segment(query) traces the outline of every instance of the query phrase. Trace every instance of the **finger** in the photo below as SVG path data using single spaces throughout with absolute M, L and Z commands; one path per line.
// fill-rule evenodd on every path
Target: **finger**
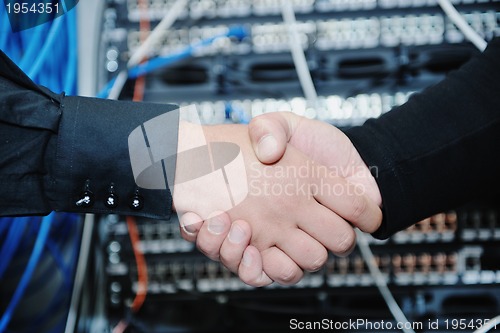
M 235 220 L 232 224 L 229 232 L 222 245 L 220 249 L 220 259 L 223 264 L 230 270 L 235 273 L 239 272 L 237 271 L 242 259 L 243 254 L 249 243 L 251 238 L 251 229 L 249 225 L 246 221 L 240 220 Z
M 282 285 L 291 285 L 295 284 L 301 280 L 303 276 L 303 272 L 297 264 L 279 248 L 275 247 L 271 247 L 261 252 L 262 256 L 262 261 L 264 272 L 273 280 Z
M 253 148 L 259 160 L 263 163 L 270 164 L 279 160 L 283 155 L 286 149 L 286 145 L 293 134 L 301 118 L 290 112 L 273 112 L 255 117 L 249 124 L 248 129 Z
M 280 249 L 296 263 L 301 268 L 308 271 L 317 271 L 324 265 L 328 257 L 327 251 L 323 245 L 305 232 L 299 229 L 292 229 L 286 232 L 282 238 L 275 245 Z
M 198 232 L 201 228 L 203 224 L 203 220 L 196 213 L 188 212 L 181 215 L 179 223 L 180 225 L 180 232 L 182 237 L 186 240 L 190 242 L 195 242 L 198 234 Z
M 231 223 L 230 219 L 227 213 L 221 212 L 216 212 L 207 219 L 199 231 L 196 243 L 199 250 L 208 257 L 213 260 L 219 260 L 221 246 L 229 231 Z
M 382 213 L 380 207 L 373 201 L 366 196 L 366 191 L 359 185 L 354 185 L 341 177 L 335 176 L 329 176 L 328 169 L 321 171 L 322 166 L 315 165 L 316 174 L 312 181 L 315 185 L 311 189 L 317 201 L 357 227 L 361 230 L 370 233 L 375 232 L 379 227 L 382 221 Z
M 352 252 L 356 244 L 356 235 L 351 225 L 342 218 L 327 208 L 317 203 L 314 203 L 315 207 L 303 211 L 297 218 L 299 221 L 298 226 L 306 233 L 319 242 L 330 251 L 339 256 L 345 256 Z
M 263 267 L 263 263 L 262 259 L 261 254 L 258 249 L 253 246 L 249 246 L 245 249 L 242 260 L 239 266 L 238 273 L 239 278 L 245 283 L 252 286 L 257 287 L 261 287 L 269 285 L 273 282 L 271 278 L 264 272 Z

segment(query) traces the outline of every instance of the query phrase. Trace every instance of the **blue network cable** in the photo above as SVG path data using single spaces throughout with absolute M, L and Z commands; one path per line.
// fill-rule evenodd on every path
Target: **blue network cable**
M 133 79 L 151 72 L 158 69 L 172 64 L 190 56 L 198 49 L 210 45 L 217 39 L 224 37 L 234 37 L 240 40 L 247 36 L 246 30 L 240 26 L 236 26 L 229 29 L 227 33 L 214 36 L 203 40 L 193 45 L 187 47 L 181 51 L 165 57 L 157 57 L 143 64 L 140 64 L 129 70 L 129 78 Z
M 133 67 L 128 70 L 127 76 L 130 80 L 145 75 L 158 69 L 166 67 L 189 57 L 192 56 L 195 51 L 211 44 L 217 39 L 224 37 L 233 37 L 239 40 L 241 40 L 249 34 L 243 26 L 236 26 L 229 28 L 228 32 L 211 37 L 189 46 L 178 52 L 166 56 L 154 58 L 146 62 Z M 97 94 L 97 97 L 102 98 L 106 98 L 114 85 L 116 78 L 114 78 L 106 84 L 104 88 Z
M 5 50 L 7 45 L 7 42 L 8 32 L 10 29 L 9 22 L 6 11 L 5 10 L 3 6 L 0 6 L 0 17 L 0 49 Z
M 71 285 L 70 276 L 71 278 L 71 273 L 69 268 L 66 264 L 64 258 L 62 254 L 59 250 L 58 244 L 50 236 L 45 245 L 46 249 L 52 257 L 56 265 L 65 277 L 64 284 L 69 287 Z M 29 233 L 33 236 L 35 236 L 38 230 L 33 230 Z M 61 238 L 66 240 L 67 235 L 66 236 Z M 57 225 L 54 225 L 54 229 L 58 227 Z M 33 218 L 33 220 L 35 219 L 37 218 Z M 32 223 L 33 225 L 36 223 Z
M 60 322 L 54 323 L 47 320 L 56 311 L 67 311 L 79 249 L 80 216 L 72 214 L 53 213 L 42 220 L 38 217 L 8 218 L 0 218 L 0 280 L 8 274 L 10 279 L 22 276 L 5 312 L 0 314 L 0 333 L 5 333 L 17 307 L 21 302 L 27 288 L 44 287 L 45 278 L 59 272 L 63 278 L 60 285 L 56 285 L 53 298 L 47 300 L 47 307 L 22 326 L 19 330 L 38 331 L 42 328 L 57 332 L 64 330 L 65 318 L 64 312 Z M 76 95 L 77 53 L 76 8 L 70 11 L 53 21 L 16 33 L 12 32 L 4 6 L 0 4 L 0 48 L 29 75 L 34 82 L 48 87 L 55 92 L 64 91 L 69 95 Z M 35 243 L 26 267 L 12 265 L 13 260 L 24 257 L 30 247 Z M 48 256 L 52 257 L 52 264 L 42 271 L 37 267 L 39 262 Z M 67 256 L 61 251 L 69 249 L 71 253 Z
M 26 268 L 16 289 L 13 296 L 0 320 L 0 333 L 5 331 L 19 302 L 23 296 L 34 272 L 37 266 L 44 249 L 54 218 L 54 213 L 51 214 L 43 218 L 40 227 L 37 238 Z
M 35 331 L 43 322 L 48 317 L 62 307 L 66 305 L 65 302 L 66 301 L 64 297 L 65 293 L 71 292 L 71 287 L 66 284 L 62 284 L 56 294 L 56 296 L 52 300 L 46 307 L 44 311 L 38 315 L 36 319 L 34 319 L 32 325 L 30 325 L 32 329 L 27 329 L 28 332 Z M 77 264 L 79 251 L 79 246 L 78 242 L 73 242 L 73 251 L 71 256 L 69 259 L 69 265 L 68 270 L 72 272 L 75 270 Z M 80 230 L 76 224 L 70 229 L 72 233 L 76 234 L 76 239 L 80 239 L 81 235 Z M 60 326 L 62 325 L 64 328 L 65 321 L 61 319 L 61 323 L 52 330 L 54 332 L 61 332 Z M 70 218 L 75 216 L 72 214 L 66 214 L 66 217 Z M 57 225 L 52 228 L 57 229 Z
M 67 58 L 69 70 L 66 72 L 63 80 L 64 84 L 63 90 L 68 94 L 76 94 L 76 84 L 77 62 L 77 42 L 76 19 L 76 10 L 72 10 L 66 13 L 66 25 L 68 32 L 68 47 L 69 55 Z
M 35 61 L 38 52 L 40 51 L 42 42 L 42 37 L 46 32 L 46 25 L 40 25 L 34 28 L 33 42 L 28 43 L 26 50 L 19 64 L 19 66 L 23 71 L 27 71 L 29 66 Z
M 8 232 L 9 229 L 11 225 L 11 219 L 7 218 L 3 218 L 5 219 L 0 219 L 0 239 L 3 237 L 4 233 Z
M 33 79 L 38 75 L 41 68 L 43 64 L 46 60 L 49 55 L 50 51 L 52 51 L 52 47 L 54 42 L 58 36 L 60 32 L 59 31 L 62 24 L 64 20 L 64 16 L 60 16 L 54 20 L 51 27 L 46 40 L 35 62 L 31 68 L 28 72 L 28 76 Z
M 6 219 L 11 226 L 7 233 L 6 238 L 2 247 L 0 251 L 0 280 L 1 280 L 5 271 L 9 265 L 20 244 L 27 225 L 29 222 L 29 218 L 18 218 L 14 223 L 14 219 Z

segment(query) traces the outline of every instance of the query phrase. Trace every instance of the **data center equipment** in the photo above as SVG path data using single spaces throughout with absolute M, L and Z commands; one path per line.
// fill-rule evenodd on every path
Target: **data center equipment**
M 293 10 L 296 21 L 292 28 L 282 17 L 283 2 L 276 0 L 107 0 L 102 11 L 102 25 L 95 71 L 95 91 L 104 96 L 115 95 L 121 99 L 135 99 L 139 60 L 132 67 L 130 60 L 160 21 L 170 15 L 169 26 L 158 34 L 144 56 L 159 59 L 160 66 L 140 69 L 145 73 L 143 99 L 150 102 L 196 105 L 203 124 L 246 123 L 253 117 L 268 112 L 288 110 L 344 128 L 361 124 L 366 120 L 380 115 L 405 102 L 410 95 L 438 82 L 479 52 L 443 11 L 436 0 L 292 0 L 287 2 Z M 318 272 L 308 273 L 298 285 L 286 287 L 275 284 L 262 288 L 249 287 L 221 265 L 206 258 L 180 236 L 178 220 L 162 221 L 137 218 L 131 237 L 130 221 L 122 215 L 96 216 L 93 227 L 87 274 L 82 284 L 82 304 L 78 308 L 78 328 L 83 332 L 281 332 L 326 319 L 333 323 L 366 320 L 358 326 L 332 327 L 325 324 L 328 329 L 349 332 L 397 331 L 396 322 L 376 287 L 376 281 L 359 249 L 346 257 L 330 257 L 325 267 Z M 500 198 L 487 198 L 428 218 L 384 241 L 367 238 L 384 282 L 417 332 L 475 331 L 483 323 L 500 313 Z M 482 39 L 489 40 L 500 35 L 500 2 L 491 0 L 454 0 L 454 4 L 460 14 Z M 297 47 L 303 53 L 315 93 L 311 95 L 302 83 L 292 49 Z M 140 308 L 136 308 L 138 295 L 142 298 Z M 137 250 L 145 260 L 138 259 Z

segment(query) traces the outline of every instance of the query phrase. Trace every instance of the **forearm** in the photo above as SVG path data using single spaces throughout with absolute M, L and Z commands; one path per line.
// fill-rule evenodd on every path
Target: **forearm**
M 500 140 L 500 97 L 497 90 L 500 85 L 500 40 L 493 41 L 485 52 L 452 74 L 442 82 L 411 98 L 407 103 L 377 119 L 368 121 L 362 126 L 348 130 L 347 134 L 374 175 L 381 193 L 384 212 L 384 223 L 374 236 L 384 238 L 434 213 L 451 208 L 480 195 L 487 195 L 498 191 L 500 184 L 500 178 L 495 172 L 500 169 L 500 157 L 498 153 L 498 144 Z
M 129 214 L 157 218 L 169 218 L 171 210 L 171 195 L 167 185 L 160 189 L 148 189 L 138 188 L 133 174 L 129 152 L 128 139 L 133 130 L 142 126 L 149 120 L 177 108 L 172 105 L 167 105 L 114 101 L 80 97 L 64 97 L 62 105 L 62 116 L 57 138 L 56 149 L 50 152 L 53 156 L 47 156 L 52 178 L 46 192 L 54 210 L 101 213 Z M 177 147 L 177 123 L 170 130 L 166 128 L 163 134 L 165 144 Z M 78 205 L 77 201 L 81 198 L 86 182 L 95 196 L 91 205 Z M 137 189 L 144 205 L 140 207 L 130 206 Z M 113 208 L 106 202 L 112 185 L 116 199 Z
M 166 185 L 160 189 L 139 189 L 143 206 L 134 208 L 130 205 L 137 188 L 129 154 L 128 139 L 133 130 L 139 128 L 157 116 L 177 108 L 173 105 L 138 103 L 59 95 L 36 85 L 0 51 L 0 150 L 2 154 L 0 161 L 0 178 L 3 188 L 0 192 L 0 216 L 46 214 L 53 210 L 76 212 L 130 214 L 158 218 L 169 218 L 171 210 L 171 193 Z M 161 132 L 162 143 L 176 150 L 177 141 L 178 114 L 174 112 L 171 125 Z M 89 199 L 81 201 L 87 183 Z M 107 202 L 111 190 L 113 194 L 114 202 Z M 166 170 L 165 174 L 174 174 L 175 170 Z

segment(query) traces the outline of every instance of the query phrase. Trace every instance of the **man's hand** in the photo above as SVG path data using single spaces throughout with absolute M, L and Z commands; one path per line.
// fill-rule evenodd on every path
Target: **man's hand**
M 363 187 L 368 197 L 380 207 L 382 203 L 381 195 L 376 182 L 370 171 L 347 136 L 335 127 L 320 121 L 307 119 L 290 112 L 276 112 L 265 114 L 252 119 L 249 125 L 249 132 L 251 141 L 258 158 L 262 163 L 271 164 L 279 160 L 283 155 L 288 143 L 302 152 L 309 158 L 328 167 L 337 169 L 340 176 L 344 178 L 349 182 Z M 375 219 L 371 224 L 365 225 L 355 220 L 350 222 L 365 232 L 373 232 L 380 226 Z
M 314 271 L 320 268 L 326 260 L 327 254 L 325 247 L 339 255 L 344 255 L 350 252 L 355 243 L 355 235 L 353 229 L 345 220 L 354 220 L 365 226 L 381 223 L 381 212 L 377 206 L 360 193 L 360 188 L 348 182 L 334 169 L 327 168 L 309 158 L 292 146 L 282 149 L 278 162 L 267 166 L 257 163 L 256 157 L 251 148 L 246 127 L 235 125 L 205 127 L 205 132 L 208 142 L 230 141 L 236 143 L 241 147 L 248 170 L 249 195 L 241 204 L 229 211 L 229 215 L 219 212 L 206 219 L 206 223 L 195 223 L 201 220 L 193 202 L 200 200 L 207 200 L 207 196 L 198 199 L 191 197 L 182 204 L 177 200 L 175 208 L 195 213 L 186 213 L 181 220 L 183 237 L 188 240 L 197 242 L 198 248 L 212 259 L 219 260 L 249 284 L 256 286 L 266 285 L 274 280 L 283 284 L 297 283 L 302 275 L 302 269 Z M 216 207 L 216 202 L 203 208 Z M 264 132 L 256 132 L 255 136 Z M 235 222 L 230 225 L 230 219 Z

